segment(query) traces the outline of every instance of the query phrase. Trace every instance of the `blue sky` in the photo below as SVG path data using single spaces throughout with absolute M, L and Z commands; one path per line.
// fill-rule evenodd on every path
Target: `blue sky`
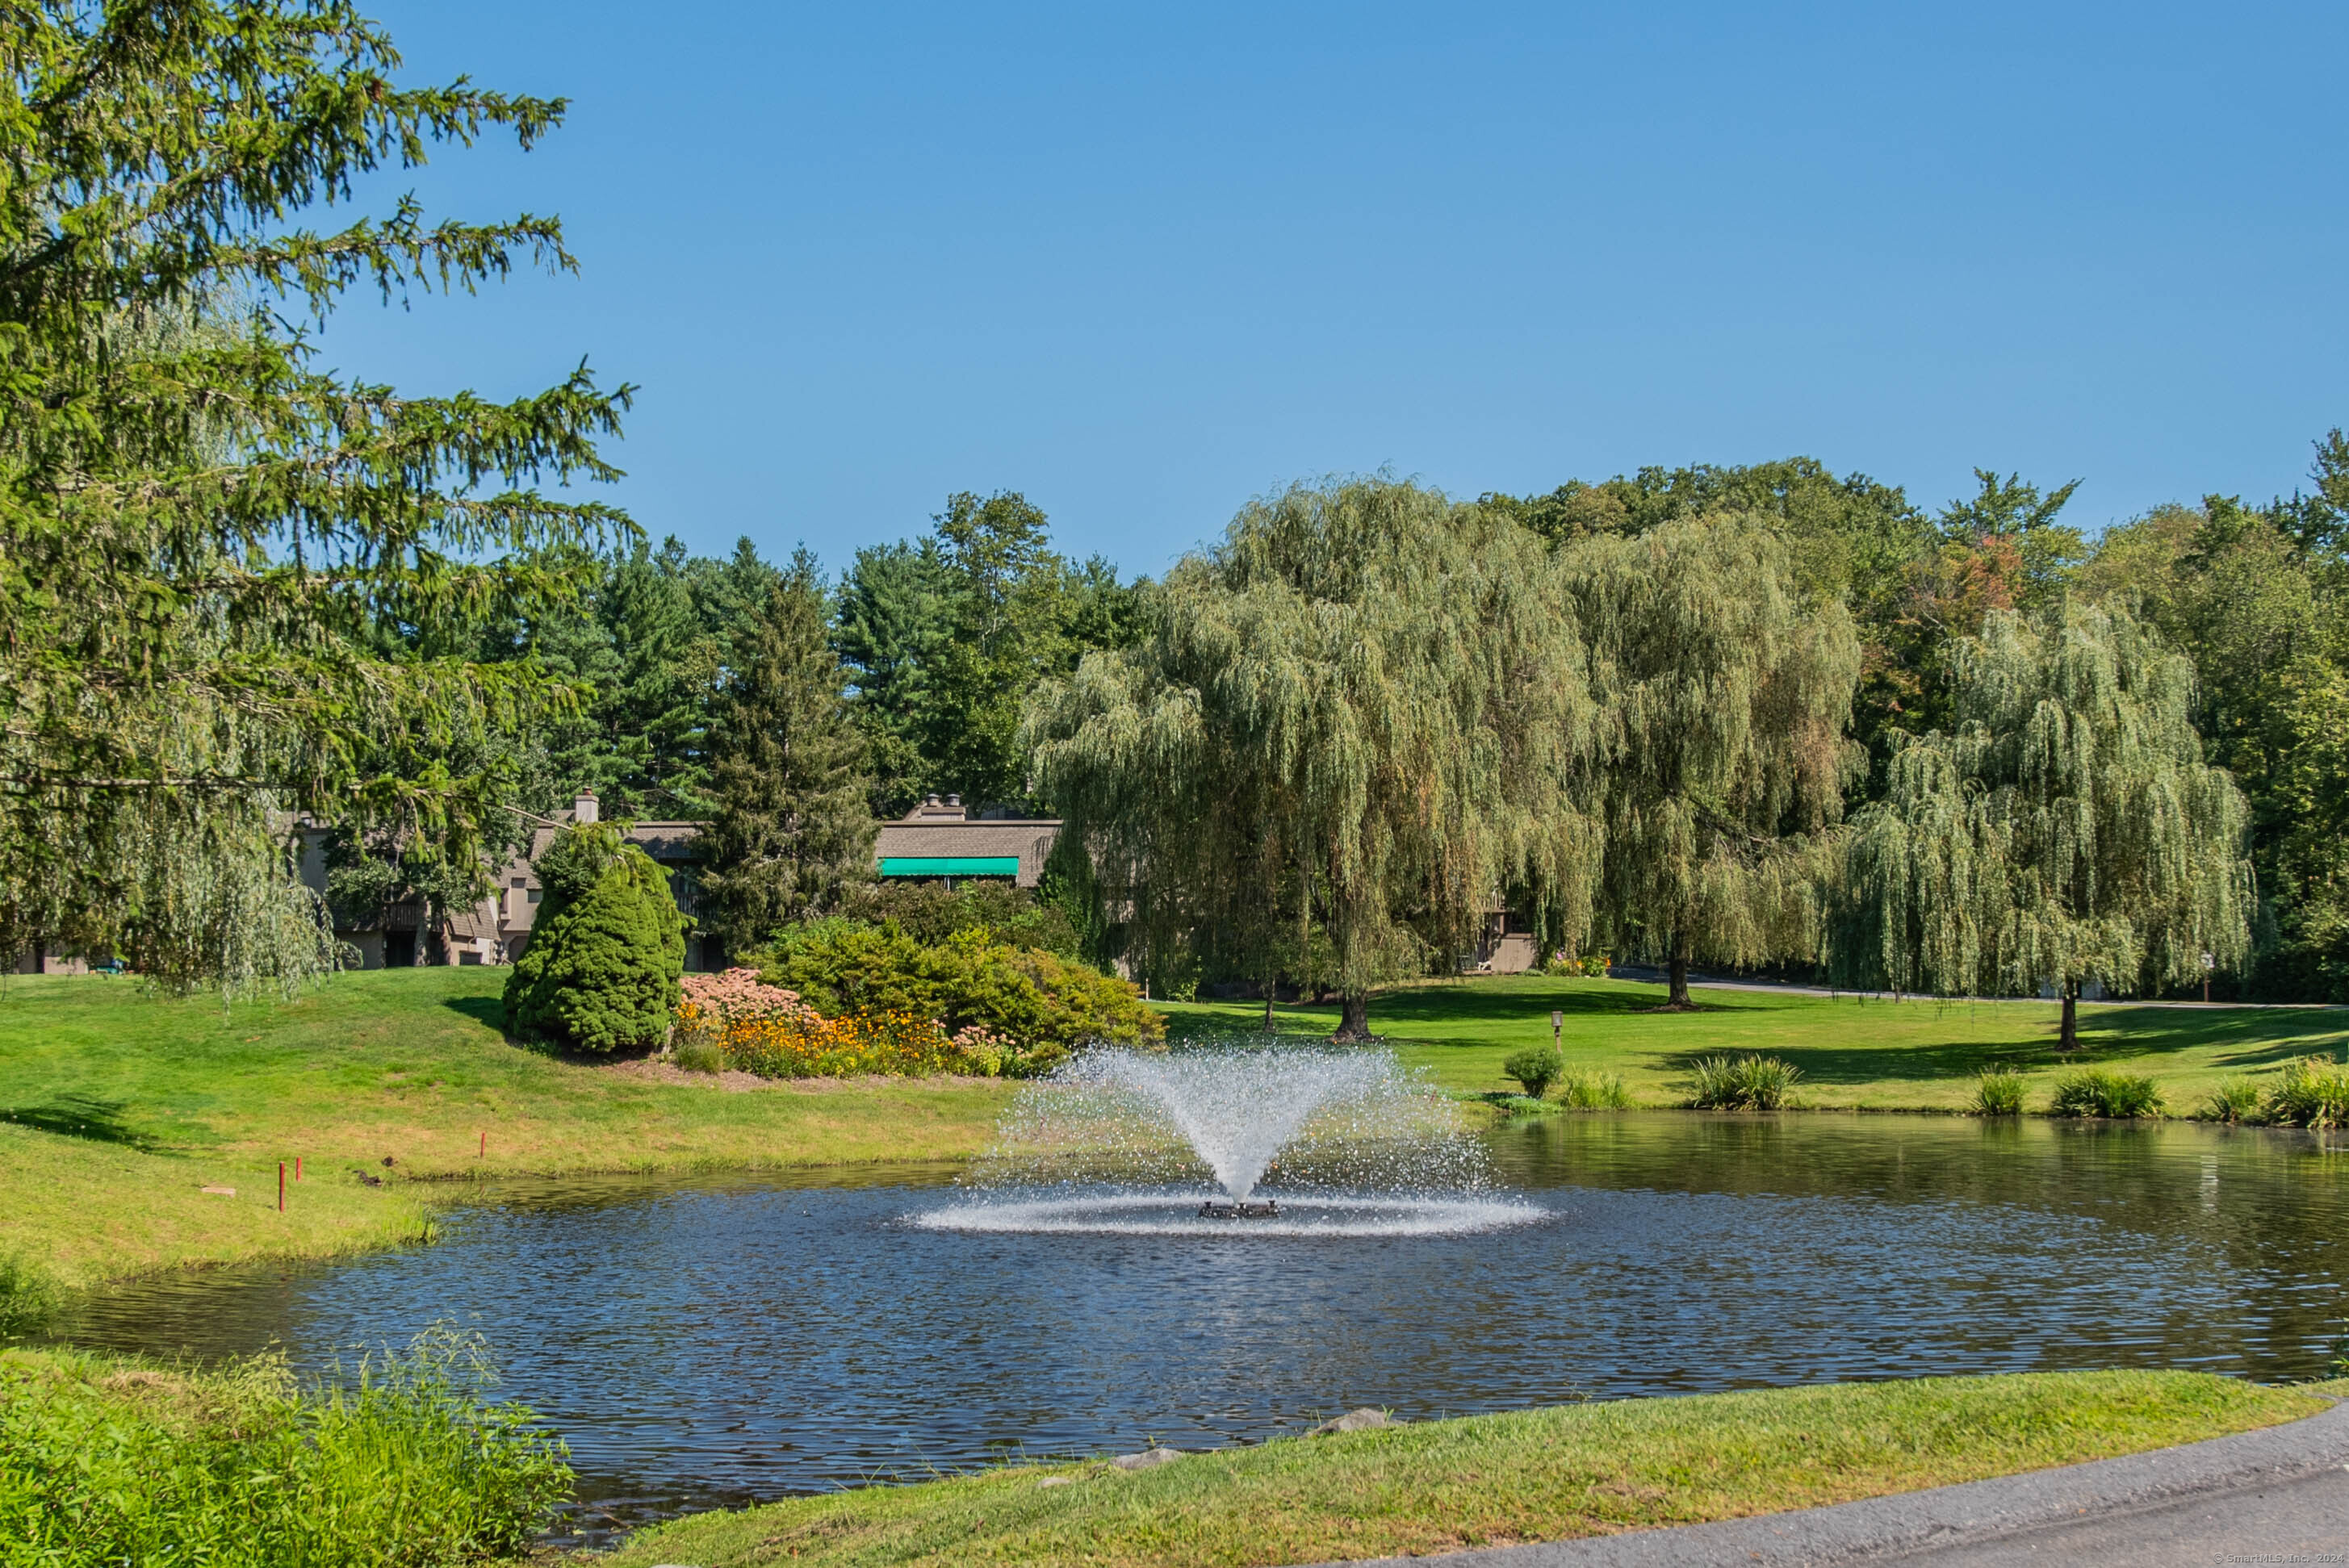
M 2263 497 L 2301 482 L 2313 437 L 2349 419 L 2342 285 L 2349 248 L 2335 68 L 2349 45 L 2349 7 L 2308 5 L 953 5 L 378 0 L 414 82 L 451 77 L 574 100 L 568 125 L 536 151 L 461 150 L 370 186 L 370 201 L 409 189 L 450 215 L 560 212 L 583 271 L 388 310 L 356 297 L 322 338 L 330 364 L 409 390 L 519 395 L 554 382 L 580 359 L 642 387 L 613 495 L 650 531 L 717 552 L 745 532 L 773 555 L 803 540 L 834 567 L 863 544 L 918 532 L 949 490 L 1019 489 L 1050 513 L 1062 547 L 1150 573 L 1218 531 L 1240 502 L 1296 478 L 1389 468 L 1454 492 L 1532 491 L 1643 466 L 1813 455 L 1945 502 L 1981 464 L 2082 486 L 2070 520 L 2092 527 L 2211 490 Z

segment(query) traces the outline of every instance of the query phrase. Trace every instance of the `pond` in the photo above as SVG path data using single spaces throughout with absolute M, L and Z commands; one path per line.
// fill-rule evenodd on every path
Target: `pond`
M 1532 1118 L 1487 1135 L 1502 1183 L 1543 1212 L 1538 1222 L 1485 1233 L 1365 1236 L 963 1233 L 908 1222 L 951 1200 L 935 1167 L 809 1179 L 593 1180 L 490 1187 L 450 1218 L 442 1244 L 333 1264 L 189 1274 L 101 1295 L 70 1328 L 72 1338 L 117 1348 L 214 1356 L 281 1344 L 305 1367 L 450 1319 L 487 1336 L 512 1396 L 539 1408 L 570 1441 L 582 1478 L 576 1539 L 680 1511 L 1033 1455 L 1257 1442 L 1361 1404 L 1418 1418 L 1570 1400 L 1866 1377 L 2116 1366 L 2184 1366 L 2280 1381 L 2321 1374 L 2349 1299 L 2349 1138 L 2177 1125 L 1983 1124 L 1952 1118 L 1633 1114 Z

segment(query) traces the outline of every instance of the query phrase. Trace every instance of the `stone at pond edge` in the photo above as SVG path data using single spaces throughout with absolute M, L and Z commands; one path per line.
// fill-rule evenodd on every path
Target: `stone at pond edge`
M 1041 1479 L 1037 1484 L 1040 1489 L 1072 1484 L 1075 1478 L 1065 1476 L 1053 1476 Z
M 1141 1453 L 1118 1456 L 1112 1460 L 1112 1465 L 1122 1470 L 1137 1470 L 1150 1469 L 1171 1462 L 1182 1457 L 1182 1451 L 1162 1447 L 1154 1447 Z
M 1309 1436 L 1319 1436 L 1399 1427 L 1404 1423 L 1381 1409 L 1362 1407 L 1309 1429 Z

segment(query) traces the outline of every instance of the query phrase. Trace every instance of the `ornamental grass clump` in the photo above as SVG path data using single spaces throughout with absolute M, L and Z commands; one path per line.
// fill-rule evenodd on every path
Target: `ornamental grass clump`
M 2231 1124 L 2258 1119 L 2261 1109 L 2261 1094 L 2259 1085 L 2253 1079 L 2240 1078 L 2225 1081 L 2207 1093 L 2196 1113 L 2198 1119 Z
M 1782 1109 L 1800 1072 L 1795 1066 L 1775 1057 L 1749 1055 L 1733 1058 L 1720 1057 L 1701 1058 L 1691 1068 L 1693 1091 L 1690 1103 L 1693 1108 L 1766 1110 Z
M 564 1451 L 524 1407 L 489 1400 L 494 1380 L 477 1338 L 438 1328 L 419 1336 L 406 1352 L 367 1358 L 348 1380 L 302 1388 L 279 1357 L 264 1357 L 206 1373 L 67 1352 L 0 1352 L 0 1562 L 76 1568 L 127 1563 L 207 1564 L 207 1568 L 424 1568 L 515 1555 L 525 1550 L 573 1483 Z
M 2286 1065 L 2267 1097 L 2263 1109 L 2267 1119 L 2280 1124 L 2317 1128 L 2349 1127 L 2349 1068 L 2321 1057 L 2312 1056 Z
M 1528 1099 L 1538 1100 L 1544 1097 L 1549 1086 L 1562 1075 L 1565 1069 L 1563 1053 L 1555 1046 L 1542 1046 L 1519 1051 L 1507 1057 L 1503 1064 L 1504 1075 L 1518 1082 Z
M 1559 1102 L 1568 1109 L 1584 1110 L 1609 1110 L 1631 1109 L 1633 1102 L 1621 1076 L 1613 1073 L 1569 1071 L 1559 1078 Z
M 2102 1069 L 2085 1069 L 2066 1074 L 2056 1081 L 2050 1108 L 2054 1116 L 2128 1119 L 2160 1117 L 2164 1100 L 2155 1079 L 2148 1076 L 2123 1074 Z
M 1985 1070 L 1979 1076 L 1971 1109 L 1973 1114 L 1985 1117 L 2004 1117 L 2020 1115 L 2024 1109 L 2025 1078 L 2020 1071 L 2009 1068 Z

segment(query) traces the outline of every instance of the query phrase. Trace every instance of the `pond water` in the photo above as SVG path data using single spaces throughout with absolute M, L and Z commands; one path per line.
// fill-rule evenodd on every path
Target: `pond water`
M 2349 1308 L 2349 1139 L 2296 1132 L 1811 1114 L 1768 1118 L 1639 1113 L 1528 1119 L 1488 1136 L 1502 1185 L 1543 1212 L 1537 1222 L 1485 1233 L 1352 1236 L 967 1233 L 913 1222 L 952 1201 L 936 1169 L 876 1170 L 812 1181 L 618 1179 L 492 1186 L 451 1218 L 441 1244 L 334 1264 L 188 1274 L 99 1296 L 67 1332 L 84 1344 L 212 1357 L 281 1344 L 305 1367 L 451 1319 L 487 1336 L 512 1396 L 537 1407 L 569 1440 L 584 1481 L 570 1528 L 580 1540 L 678 1511 L 968 1466 L 1005 1456 L 1254 1443 L 1366 1403 L 1416 1418 L 1577 1399 L 1880 1377 L 2116 1366 L 2192 1367 L 2272 1380 L 2318 1376 Z

